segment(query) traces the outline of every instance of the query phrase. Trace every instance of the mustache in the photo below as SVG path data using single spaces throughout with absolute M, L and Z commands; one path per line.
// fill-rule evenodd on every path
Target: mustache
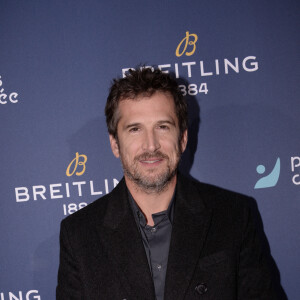
M 169 157 L 165 154 L 160 151 L 157 151 L 153 153 L 149 152 L 145 152 L 140 155 L 135 157 L 135 160 L 139 161 L 142 160 L 146 160 L 154 158 L 163 159 L 168 159 Z

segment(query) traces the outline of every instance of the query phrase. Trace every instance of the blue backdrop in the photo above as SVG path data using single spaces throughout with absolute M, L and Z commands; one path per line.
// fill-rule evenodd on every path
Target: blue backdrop
M 183 163 L 185 172 L 200 180 L 253 196 L 256 200 L 270 249 L 280 274 L 282 284 L 288 299 L 298 299 L 300 293 L 299 280 L 300 271 L 299 254 L 300 169 L 299 38 L 299 2 L 290 0 L 261 1 L 129 1 L 66 1 L 2 1 L 0 3 L 0 110 L 1 134 L 0 163 L 1 167 L 0 236 L 0 299 L 47 299 L 54 300 L 59 250 L 58 238 L 60 220 L 110 191 L 122 176 L 121 164 L 113 156 L 109 147 L 104 115 L 104 108 L 111 79 L 122 75 L 125 70 L 140 63 L 158 66 L 166 72 L 173 72 L 178 79 L 183 93 L 187 93 L 190 115 L 190 139 Z

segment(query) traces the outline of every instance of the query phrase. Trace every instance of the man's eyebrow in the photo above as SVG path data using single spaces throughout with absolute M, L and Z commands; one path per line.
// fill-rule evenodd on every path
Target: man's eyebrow
M 158 125 L 165 124 L 166 124 L 166 123 L 171 125 L 176 126 L 176 124 L 174 120 L 172 119 L 168 120 L 170 119 L 166 120 L 161 120 L 157 122 Z
M 136 123 L 138 122 L 134 123 L 131 123 L 125 126 L 124 129 L 126 129 L 138 126 L 142 123 Z
M 170 119 L 166 120 L 160 120 L 156 123 L 159 125 L 165 124 L 169 124 L 176 127 L 176 124 L 174 120 L 173 119 Z M 133 123 L 131 123 L 127 124 L 124 128 L 124 130 L 134 127 L 137 127 L 141 125 L 141 123 L 137 122 Z

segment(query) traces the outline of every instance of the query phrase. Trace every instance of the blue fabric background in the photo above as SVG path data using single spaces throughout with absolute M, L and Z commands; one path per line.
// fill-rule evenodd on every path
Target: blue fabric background
M 298 299 L 300 292 L 299 283 L 300 265 L 298 257 L 300 246 L 299 233 L 300 185 L 292 182 L 293 176 L 300 174 L 300 165 L 292 171 L 291 157 L 300 157 L 299 50 L 299 2 L 290 0 L 260 1 L 130 1 L 66 1 L 0 1 L 0 75 L 2 94 L 0 108 L 1 136 L 0 159 L 1 170 L 0 231 L 0 300 L 9 299 L 9 293 L 28 299 L 54 299 L 58 264 L 59 246 L 58 241 L 60 221 L 82 203 L 89 203 L 100 197 L 91 193 L 90 180 L 95 191 L 107 192 L 122 175 L 120 164 L 113 156 L 109 147 L 104 115 L 104 108 L 110 82 L 114 77 L 122 76 L 122 68 L 134 67 L 140 63 L 155 65 L 171 64 L 164 70 L 174 71 L 177 63 L 180 76 L 179 82 L 185 85 L 206 83 L 209 92 L 188 96 L 190 115 L 190 142 L 183 161 L 182 169 L 197 179 L 252 196 L 256 199 L 271 252 L 280 273 L 282 285 L 289 299 Z M 175 56 L 175 50 L 187 32 L 197 35 L 196 49 L 192 55 Z M 87 157 L 86 170 L 82 176 L 67 176 L 65 171 L 77 152 Z M 256 182 L 271 172 L 278 158 L 281 162 L 278 183 L 274 187 L 254 189 Z M 249 73 L 242 66 L 243 58 L 253 56 L 259 68 Z M 26 186 L 30 198 L 26 201 L 17 201 L 15 189 Z M 239 73 L 230 68 L 227 75 L 224 69 L 224 58 L 233 63 L 238 59 Z M 33 199 L 33 185 L 46 187 L 45 199 L 38 195 L 37 200 Z M 61 184 L 57 193 L 61 198 L 50 197 L 50 184 Z M 205 72 L 214 72 L 212 76 L 201 76 L 200 65 L 202 60 Z M 265 165 L 265 174 L 259 174 L 256 170 L 258 165 Z M 82 197 L 73 182 L 82 182 Z M 186 62 L 194 62 L 189 78 Z M 215 59 L 219 60 L 220 74 L 216 76 Z M 69 183 L 70 197 L 67 197 L 66 184 Z M 190 44 L 186 51 L 190 51 L 194 48 Z M 300 184 L 300 177 L 295 178 Z M 77 171 L 83 170 L 79 165 Z

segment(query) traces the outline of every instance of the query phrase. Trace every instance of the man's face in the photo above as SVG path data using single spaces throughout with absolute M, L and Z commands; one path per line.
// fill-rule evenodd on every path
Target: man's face
M 183 138 L 179 142 L 179 125 L 175 110 L 173 98 L 167 93 L 157 92 L 149 97 L 140 97 L 134 100 L 127 99 L 120 101 L 118 109 L 120 117 L 117 128 L 117 140 L 112 136 L 110 136 L 111 149 L 116 157 L 120 157 L 124 171 L 125 179 L 133 182 L 144 191 L 149 193 L 162 191 L 168 183 L 176 178 L 176 172 L 181 153 L 185 150 L 187 141 L 187 131 L 183 134 Z

